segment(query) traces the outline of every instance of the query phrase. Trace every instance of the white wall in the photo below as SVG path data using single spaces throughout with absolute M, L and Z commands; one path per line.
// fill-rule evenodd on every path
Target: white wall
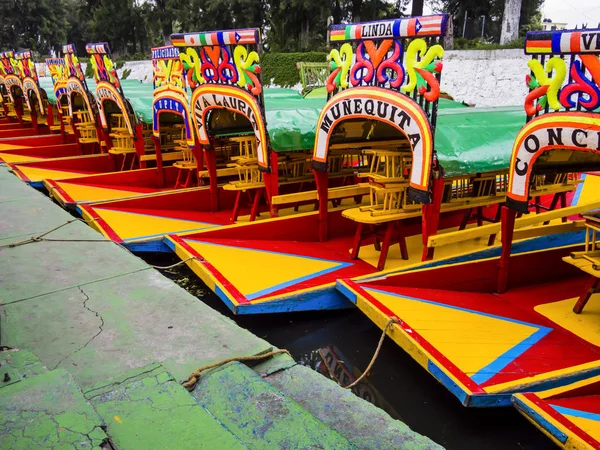
M 441 89 L 453 96 L 456 100 L 479 106 L 495 106 L 518 105 L 522 104 L 528 91 L 525 82 L 525 76 L 529 73 L 527 62 L 530 58 L 524 54 L 522 49 L 507 49 L 503 50 L 468 50 L 446 51 L 443 62 L 442 81 Z M 121 77 L 124 69 L 132 70 L 128 79 L 137 79 L 146 82 L 152 82 L 152 66 L 151 61 L 132 61 L 125 64 L 118 72 Z M 300 90 L 300 84 L 293 87 Z
M 442 79 L 441 88 L 457 100 L 478 106 L 495 106 L 518 105 L 522 104 L 528 92 L 525 81 L 525 77 L 529 72 L 527 65 L 530 56 L 525 55 L 522 49 L 504 49 L 502 50 L 468 50 L 446 51 L 443 62 Z

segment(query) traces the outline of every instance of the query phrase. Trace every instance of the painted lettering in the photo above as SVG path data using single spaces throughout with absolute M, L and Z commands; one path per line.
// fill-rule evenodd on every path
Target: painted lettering
M 524 146 L 527 152 L 531 153 L 535 153 L 539 150 L 540 146 L 540 143 L 538 138 L 534 135 L 530 135 L 525 139 Z
M 575 129 L 572 134 L 572 141 L 573 145 L 578 147 L 583 148 L 587 147 L 587 145 L 584 141 L 584 143 L 579 142 L 578 137 L 578 135 L 583 134 L 584 138 L 587 138 L 588 135 L 586 131 L 579 129 Z
M 548 131 L 548 144 L 551 145 L 563 145 L 562 134 L 563 128 L 558 128 L 554 129 L 550 128 L 546 131 Z
M 528 163 L 525 162 L 524 164 L 521 159 L 517 157 L 515 166 L 515 170 L 516 174 L 520 176 L 524 176 L 527 174 L 528 168 Z M 524 167 L 520 168 L 519 166 L 522 162 Z

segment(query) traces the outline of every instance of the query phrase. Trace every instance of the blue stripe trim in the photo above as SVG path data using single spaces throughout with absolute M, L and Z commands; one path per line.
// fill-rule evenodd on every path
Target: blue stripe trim
M 562 53 L 561 50 L 561 45 L 560 45 L 562 33 L 553 33 L 552 36 L 551 47 L 552 45 L 552 53 Z
M 581 193 L 583 189 L 585 179 L 587 174 L 583 174 L 580 179 L 583 180 L 579 183 L 577 187 L 571 203 L 573 206 L 578 204 Z
M 345 268 L 353 264 L 347 263 L 338 263 L 338 264 L 330 268 L 322 270 L 317 272 L 285 282 L 281 283 L 259 291 L 246 295 L 246 299 L 252 300 L 266 295 L 271 293 L 305 281 L 311 279 Z M 328 261 L 326 260 L 320 260 L 323 261 Z
M 357 294 L 353 291 L 349 289 L 346 285 L 341 283 L 340 280 L 336 280 L 336 289 L 354 304 L 356 305 L 357 303 Z
M 552 330 L 548 328 L 542 327 L 526 339 L 513 347 L 500 356 L 488 365 L 481 369 L 470 378 L 478 384 L 483 384 L 498 373 L 505 367 L 528 350 Z
M 476 373 L 471 375 L 471 379 L 478 384 L 484 383 L 500 372 L 503 368 L 516 359 L 545 336 L 554 329 L 535 324 L 501 316 L 441 303 L 429 300 L 402 295 L 382 290 L 370 288 L 362 288 L 368 292 L 377 292 L 388 295 L 420 302 L 451 309 L 509 322 L 530 327 L 537 329 L 533 334 L 523 341 L 513 347 Z
M 223 34 L 223 32 L 222 31 L 218 31 L 217 33 L 216 31 L 218 41 L 220 45 L 225 45 Z
M 257 298 L 301 282 L 327 274 L 353 265 L 353 263 L 342 262 L 301 255 L 270 251 L 266 250 L 232 246 L 202 241 L 194 239 L 187 239 L 185 240 L 194 241 L 206 245 L 214 246 L 218 247 L 244 250 L 262 253 L 266 253 L 281 256 L 285 256 L 330 263 L 336 263 L 336 266 L 326 269 L 301 277 L 284 282 L 256 292 L 245 295 L 248 300 L 252 300 Z
M 470 395 L 466 392 L 457 384 L 441 369 L 432 361 L 428 359 L 427 366 L 427 370 L 447 389 L 460 400 L 462 404 L 466 406 L 469 402 Z
M 572 416 L 586 419 L 600 422 L 600 414 L 583 411 L 566 407 L 553 405 L 549 405 L 560 414 Z
M 520 400 L 519 398 L 513 397 L 512 401 L 515 407 L 523 414 L 529 417 L 542 428 L 550 434 L 557 440 L 563 444 L 567 443 L 568 436 L 558 428 L 552 424 L 538 412 Z
M 140 240 L 150 239 L 157 238 L 163 238 L 166 236 L 164 235 L 173 234 L 186 233 L 196 231 L 204 230 L 210 228 L 219 227 L 219 225 L 203 223 L 199 221 L 199 224 L 209 225 L 204 227 L 184 230 L 172 231 L 166 231 L 162 233 L 150 235 L 140 236 L 131 238 L 123 239 L 123 242 L 137 242 Z

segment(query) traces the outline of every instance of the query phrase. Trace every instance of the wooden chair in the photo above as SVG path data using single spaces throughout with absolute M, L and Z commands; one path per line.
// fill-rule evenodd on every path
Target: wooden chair
M 175 185 L 175 189 L 180 188 L 188 188 L 193 174 L 198 168 L 197 162 L 192 150 L 188 145 L 185 134 L 186 132 L 185 128 L 181 128 L 180 139 L 173 140 L 175 146 L 173 151 L 180 152 L 182 153 L 182 159 L 172 165 L 178 169 L 178 173 Z M 181 180 L 184 173 L 186 174 L 184 183 Z M 199 178 L 196 174 L 197 180 L 199 184 Z
M 75 126 L 79 133 L 79 142 L 83 144 L 90 143 L 99 143 L 95 121 L 92 120 L 90 113 L 86 110 L 82 110 L 80 111 L 75 111 L 74 114 L 77 117 L 78 121 Z
M 227 166 L 236 170 L 238 175 L 238 180 L 224 185 L 224 190 L 230 190 L 237 191 L 237 193 L 231 220 L 233 222 L 237 221 L 240 209 L 241 198 L 243 193 L 248 193 L 251 202 L 250 213 L 250 221 L 254 221 L 258 214 L 261 199 L 265 191 L 264 183 L 262 173 L 259 169 L 257 155 L 256 140 L 254 136 L 240 136 L 229 139 L 233 148 L 237 143 L 239 152 L 238 155 L 230 157 L 231 162 Z

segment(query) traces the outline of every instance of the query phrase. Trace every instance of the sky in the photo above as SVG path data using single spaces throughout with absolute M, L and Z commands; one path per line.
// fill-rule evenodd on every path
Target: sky
M 580 28 L 583 23 L 587 23 L 588 28 L 596 28 L 600 22 L 600 0 L 545 0 L 543 7 L 543 17 L 552 19 L 553 22 L 567 23 L 569 28 L 573 28 L 577 25 Z
M 580 29 L 582 23 L 586 23 L 589 28 L 596 28 L 600 22 L 600 0 L 545 0 L 543 7 L 543 18 L 550 18 L 553 22 L 566 23 L 568 28 L 573 28 L 577 25 Z M 431 14 L 431 10 L 427 5 L 427 0 L 425 3 L 424 14 Z

